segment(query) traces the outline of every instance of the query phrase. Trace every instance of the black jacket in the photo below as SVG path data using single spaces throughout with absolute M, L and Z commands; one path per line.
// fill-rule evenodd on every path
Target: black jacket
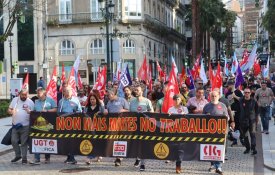
M 246 105 L 244 97 L 241 97 L 239 103 L 240 101 L 240 123 L 246 123 L 255 122 L 256 120 L 256 118 L 258 114 L 258 106 L 256 101 L 252 98 L 251 97 L 247 104 Z

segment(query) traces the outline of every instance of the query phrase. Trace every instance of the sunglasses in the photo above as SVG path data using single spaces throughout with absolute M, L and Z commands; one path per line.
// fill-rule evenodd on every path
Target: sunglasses
M 250 92 L 243 92 L 246 94 L 252 93 Z

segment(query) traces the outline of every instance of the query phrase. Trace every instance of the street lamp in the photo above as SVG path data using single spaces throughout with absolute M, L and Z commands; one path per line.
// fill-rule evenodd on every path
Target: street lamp
M 103 16 L 105 20 L 106 30 L 106 46 L 107 64 L 107 79 L 108 81 L 111 80 L 112 76 L 110 75 L 112 74 L 111 69 L 111 64 L 109 48 L 110 46 L 109 41 L 110 43 L 109 30 L 109 24 L 113 17 L 114 11 L 114 9 L 115 5 L 111 2 L 113 1 L 103 0 L 98 0 L 98 1 L 100 4 L 100 9 L 102 12 Z
M 9 40 L 10 54 L 10 69 L 11 73 L 10 71 L 11 75 L 11 78 L 13 78 L 13 75 L 15 71 L 15 68 L 13 64 L 12 63 L 12 41 L 11 37 L 13 36 L 13 33 L 9 33 Z
M 114 63 L 113 56 L 113 38 L 122 38 L 126 37 L 129 38 L 131 34 L 131 30 L 130 32 L 131 27 L 129 24 L 127 27 L 127 32 L 125 33 L 120 32 L 120 30 L 116 27 L 110 31 L 109 30 L 109 23 L 115 21 L 114 16 L 115 4 L 112 3 L 112 1 L 104 0 L 98 0 L 98 1 L 100 4 L 101 9 L 103 16 L 105 20 L 106 34 L 104 31 L 104 27 L 102 26 L 100 27 L 101 35 L 104 37 L 106 37 L 106 44 L 107 64 L 107 80 L 111 80 L 112 79 L 113 67 L 113 61 Z M 114 44 L 116 44 L 119 42 L 115 40 L 114 39 Z

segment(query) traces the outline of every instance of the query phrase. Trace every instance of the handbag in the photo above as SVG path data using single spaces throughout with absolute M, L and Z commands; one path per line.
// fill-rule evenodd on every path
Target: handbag
M 12 130 L 12 128 L 9 129 L 9 130 L 3 138 L 1 142 L 1 144 L 6 145 L 11 145 Z

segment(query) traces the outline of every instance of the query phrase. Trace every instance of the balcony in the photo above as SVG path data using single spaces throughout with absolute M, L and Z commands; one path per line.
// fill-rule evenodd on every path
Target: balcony
M 148 14 L 144 14 L 144 21 L 146 26 L 150 29 L 154 31 L 155 31 L 159 32 L 162 36 L 166 36 L 170 37 L 170 36 L 174 37 L 174 39 L 179 41 L 180 42 L 185 42 L 186 39 L 184 34 L 182 34 L 178 31 L 174 29 L 169 27 L 164 23 L 155 18 L 153 18 L 149 15 Z
M 48 15 L 47 18 L 47 24 L 50 25 L 54 25 L 71 24 L 77 24 L 90 23 L 103 22 L 104 20 L 101 12 L 96 12 L 98 13 L 85 13 L 67 14 L 60 14 Z

